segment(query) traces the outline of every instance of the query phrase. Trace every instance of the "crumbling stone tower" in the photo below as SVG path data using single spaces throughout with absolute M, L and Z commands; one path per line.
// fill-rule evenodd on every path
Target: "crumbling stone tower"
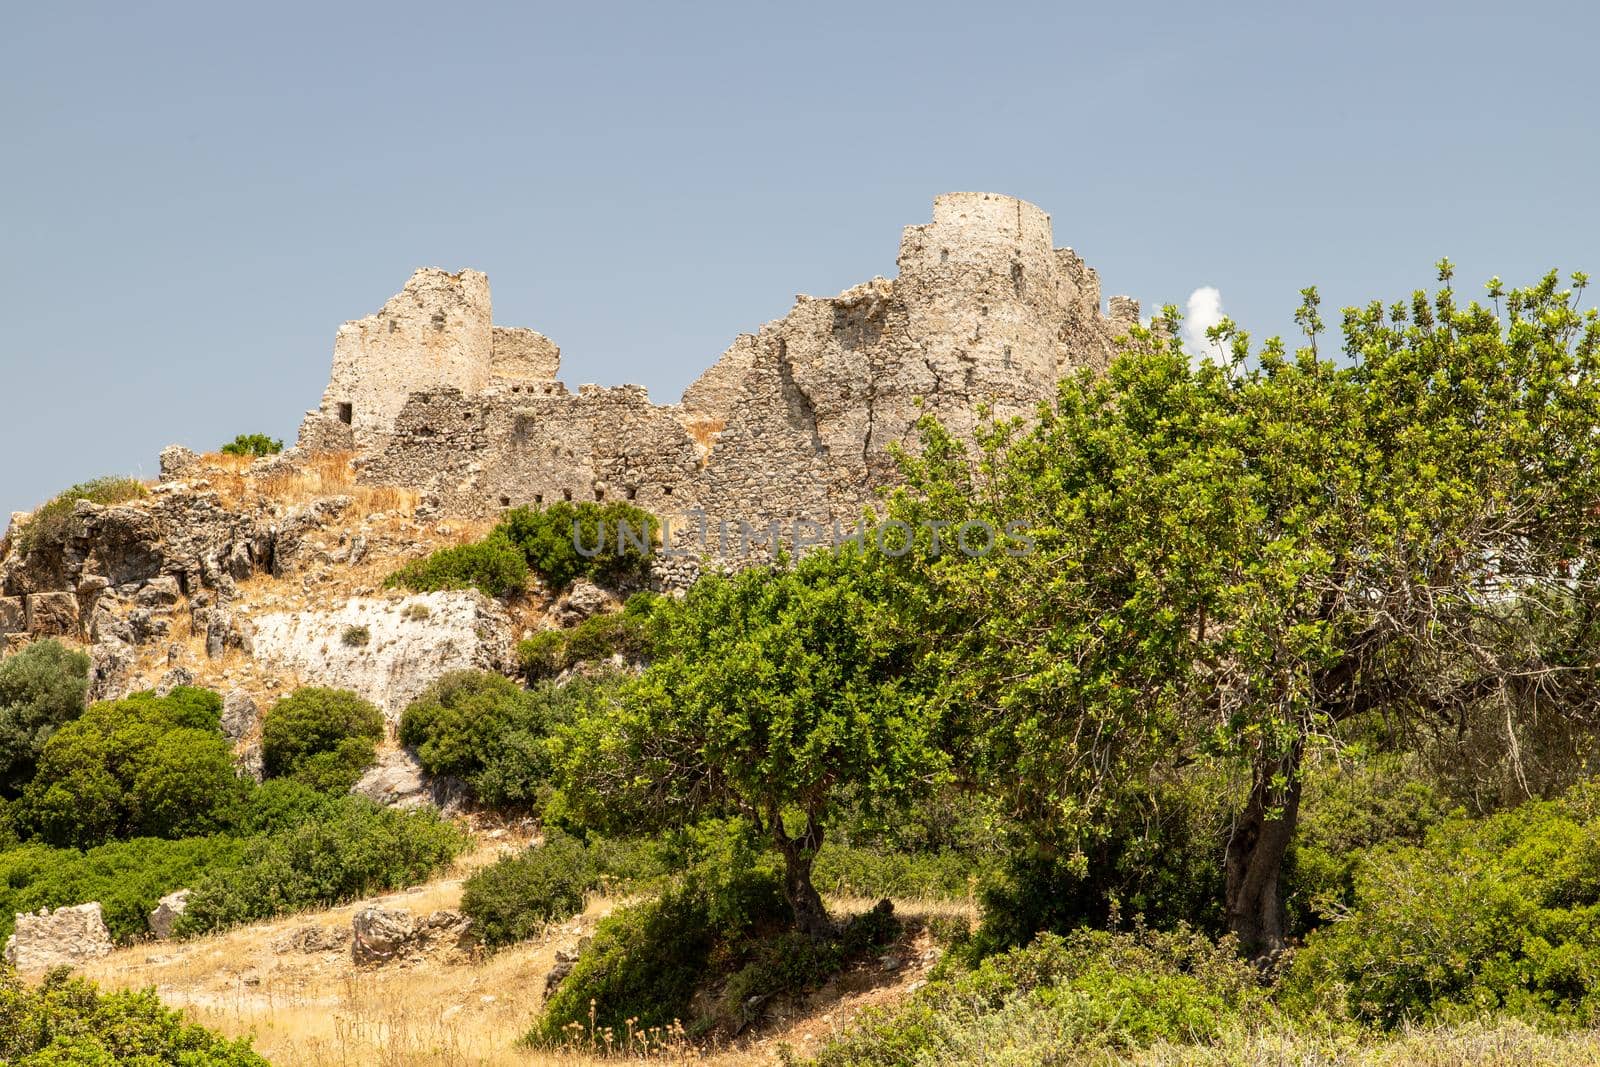
M 480 272 L 421 270 L 376 315 L 342 326 L 336 338 L 332 378 L 322 404 L 301 426 L 302 449 L 352 449 L 362 456 L 364 479 L 419 488 L 443 510 L 488 516 L 503 507 L 568 500 L 627 499 L 683 525 L 853 522 L 878 488 L 894 480 L 891 445 L 910 440 L 919 417 L 930 412 L 959 434 L 972 431 L 980 404 L 1000 416 L 1032 413 L 1072 368 L 1102 368 L 1139 313 L 1137 302 L 1113 296 L 1109 315 L 1102 312 L 1099 278 L 1070 248 L 1054 248 L 1050 217 L 1035 205 L 994 193 L 952 193 L 935 198 L 932 222 L 904 230 L 895 280 L 875 279 L 830 298 L 799 297 L 788 315 L 738 339 L 673 405 L 654 405 L 640 387 L 583 387 L 573 395 L 558 381 L 559 349 L 536 332 L 493 326 L 487 280 Z M 744 549 L 713 545 L 712 555 L 744 556 Z

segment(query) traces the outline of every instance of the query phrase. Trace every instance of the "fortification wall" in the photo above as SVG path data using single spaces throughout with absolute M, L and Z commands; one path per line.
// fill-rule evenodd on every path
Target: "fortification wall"
M 628 500 L 670 520 L 682 545 L 707 545 L 711 555 L 731 560 L 764 556 L 767 548 L 743 535 L 776 522 L 790 535 L 797 520 L 848 527 L 894 474 L 890 446 L 912 440 L 917 419 L 932 412 L 959 434 L 972 431 L 980 404 L 1002 416 L 1029 413 L 1052 396 L 1060 376 L 1078 367 L 1101 368 L 1139 312 L 1136 301 L 1113 297 L 1111 316 L 1102 312 L 1099 277 L 1072 250 L 1054 248 L 1050 217 L 1034 205 L 998 194 L 952 193 L 935 199 L 932 222 L 904 230 L 895 281 L 877 278 L 830 298 L 799 297 L 788 315 L 738 339 L 673 405 L 654 405 L 641 387 L 584 387 L 573 395 L 558 380 L 560 349 L 535 331 L 491 326 L 487 280 L 476 272 L 419 271 L 379 314 L 342 327 L 336 340 L 333 379 L 320 409 L 307 414 L 301 448 L 354 448 L 362 457 L 362 479 L 419 488 L 447 512 L 489 517 L 505 507 L 569 500 Z

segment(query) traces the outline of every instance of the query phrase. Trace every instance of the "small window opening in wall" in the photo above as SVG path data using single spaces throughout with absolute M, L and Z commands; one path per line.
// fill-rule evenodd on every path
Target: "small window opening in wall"
M 1004 366 L 1008 369 L 1012 367 L 1012 350 L 1011 346 L 1005 346 L 1003 350 L 1003 360 Z
M 664 495 L 669 496 L 673 495 L 673 488 L 670 486 L 664 486 L 663 491 Z
M 338 419 L 344 424 L 351 425 L 353 421 L 353 404 L 346 402 L 338 403 Z
M 940 262 L 943 263 L 948 261 L 949 257 L 949 253 L 948 249 L 941 249 L 940 256 Z
M 511 503 L 511 500 L 509 496 L 502 495 L 500 498 L 500 503 L 502 507 L 509 507 Z
M 1011 269 L 1011 277 L 1013 285 L 1015 291 L 1020 294 L 1022 288 L 1023 278 L 1023 265 L 1019 262 L 1013 262 Z
M 598 502 L 604 500 L 605 494 L 605 490 L 596 488 L 593 492 L 595 500 Z
M 521 386 L 517 385 L 513 385 L 510 390 L 515 394 L 521 392 Z
M 534 496 L 534 500 L 535 504 L 542 504 L 543 500 L 543 493 L 536 493 Z
M 569 489 L 563 489 L 563 499 L 569 503 L 572 499 L 572 491 Z
M 631 501 L 636 499 L 638 490 L 636 486 L 629 486 L 626 491 L 626 498 Z

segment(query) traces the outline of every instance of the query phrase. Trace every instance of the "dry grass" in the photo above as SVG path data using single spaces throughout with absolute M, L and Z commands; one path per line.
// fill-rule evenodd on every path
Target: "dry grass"
M 208 482 L 226 505 L 238 507 L 264 500 L 284 504 L 302 504 L 330 496 L 347 495 L 354 497 L 360 510 L 368 514 L 379 512 L 409 515 L 413 513 L 420 495 L 412 489 L 358 483 L 354 462 L 355 454 L 348 452 L 321 452 L 301 457 L 291 465 L 274 467 L 259 475 L 250 473 L 256 457 L 209 453 L 200 458 L 205 468 L 194 476 Z

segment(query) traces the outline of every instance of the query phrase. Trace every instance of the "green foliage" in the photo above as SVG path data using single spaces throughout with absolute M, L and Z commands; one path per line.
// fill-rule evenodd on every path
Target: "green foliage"
M 119 701 L 94 704 L 79 718 L 59 728 L 42 747 L 36 772 L 17 805 L 15 820 L 22 833 L 58 846 L 91 847 L 111 839 L 145 836 L 171 838 L 207 834 L 227 827 L 248 791 L 248 784 L 235 773 L 230 747 L 219 731 L 221 699 L 209 691 L 180 686 L 164 698 L 147 691 Z
M 741 813 L 755 820 L 759 833 L 785 858 L 790 903 L 806 932 L 824 932 L 828 920 L 809 877 L 830 805 L 847 786 L 868 809 L 892 805 L 918 794 L 944 766 L 937 738 L 938 718 L 913 685 L 909 639 L 884 612 L 873 572 L 843 554 L 816 553 L 796 564 L 703 577 L 661 623 L 656 657 L 641 677 L 622 681 L 616 694 L 561 739 L 567 798 L 580 818 L 630 832 L 652 825 L 683 825 L 707 815 Z
M 626 503 L 559 502 L 541 510 L 517 508 L 507 512 L 496 530 L 522 550 L 529 565 L 552 589 L 563 589 L 581 577 L 605 586 L 618 587 L 642 582 L 649 574 L 649 552 L 659 537 L 659 524 L 651 514 Z M 645 552 L 637 547 L 642 540 Z
M 53 639 L 35 641 L 0 662 L 0 797 L 16 797 L 32 778 L 43 746 L 59 726 L 81 715 L 88 683 L 89 659 L 82 651 L 72 650 Z
M 769 998 L 794 994 L 817 988 L 865 956 L 878 954 L 901 933 L 889 900 L 882 900 L 872 908 L 845 921 L 836 937 L 819 938 L 797 931 L 784 931 L 770 937 L 749 939 L 730 953 L 740 961 L 721 990 L 716 1024 L 735 1034 L 757 1018 L 755 1014 Z
M 182 936 L 209 932 L 309 907 L 331 905 L 420 882 L 450 862 L 468 844 L 466 834 L 441 819 L 434 810 L 400 811 L 383 808 L 361 797 L 343 797 L 333 801 L 314 818 L 273 835 L 250 842 L 237 869 L 203 878 L 197 885 L 175 930 Z
M 366 646 L 370 640 L 370 629 L 366 626 L 359 626 L 353 625 L 345 628 L 341 635 L 341 642 L 344 646 L 353 648 Z
M 954 850 L 922 853 L 889 851 L 840 845 L 828 841 L 819 850 L 813 872 L 813 882 L 823 894 L 877 898 L 891 897 L 899 899 L 973 899 L 980 883 L 989 873 L 990 865 L 970 852 Z
M 1314 932 L 1294 961 L 1294 979 L 1302 987 L 1338 983 L 1346 992 L 1351 1013 L 1391 1026 L 1406 1021 L 1448 1020 L 1496 1010 L 1546 1023 L 1553 1020 L 1592 1026 L 1600 1016 L 1600 846 L 1600 785 L 1590 781 L 1556 801 L 1532 801 L 1510 811 L 1479 820 L 1451 819 L 1432 828 L 1421 846 L 1389 846 L 1370 851 L 1354 869 L 1353 905 L 1347 916 Z
M 131 478 L 110 476 L 71 486 L 34 511 L 18 532 L 16 547 L 19 554 L 27 555 L 44 543 L 60 542 L 67 534 L 74 508 L 78 500 L 103 505 L 115 504 L 149 495 L 143 484 Z
M 465 883 L 460 910 L 471 919 L 480 943 L 489 948 L 497 948 L 532 937 L 552 921 L 563 920 L 582 910 L 586 894 L 598 885 L 601 874 L 596 859 L 580 840 L 556 830 L 549 830 L 542 844 L 514 856 L 507 856 L 473 874 Z
M 239 434 L 233 441 L 223 445 L 220 449 L 221 453 L 226 455 L 259 457 L 281 453 L 284 442 L 259 433 L 254 434 Z
M 384 722 L 381 711 L 369 702 L 350 691 L 308 686 L 279 701 L 262 718 L 262 746 L 265 774 L 270 778 L 291 777 L 327 792 L 346 792 L 374 760 L 376 742 L 384 736 Z
M 545 630 L 518 644 L 518 654 L 523 673 L 530 680 L 548 679 L 580 663 L 605 661 L 618 654 L 629 662 L 649 661 L 652 657 L 671 610 L 670 602 L 651 592 L 643 591 L 630 596 L 621 612 L 591 616 L 569 630 Z
M 1377 708 L 1409 725 L 1539 719 L 1592 724 L 1596 701 L 1595 620 L 1600 619 L 1600 512 L 1600 319 L 1552 276 L 1508 296 L 1505 312 L 1458 302 L 1444 264 L 1439 292 L 1346 311 L 1342 355 L 1320 350 L 1316 292 L 1308 289 L 1300 316 L 1309 344 L 1292 354 L 1276 339 L 1257 349 L 1229 322 L 1215 331 L 1228 354 L 1219 360 L 1191 360 L 1175 331 L 1140 331 L 1104 375 L 1071 378 L 1035 422 L 982 428 L 975 456 L 933 424 L 889 515 L 919 530 L 917 549 L 883 564 L 900 578 L 889 599 L 927 632 L 926 676 L 936 681 L 974 778 L 990 784 L 1044 847 L 1084 856 L 1151 777 L 1200 759 L 1229 761 L 1240 770 L 1231 859 L 1239 871 L 1229 920 L 1253 952 L 1282 947 L 1279 871 L 1293 833 L 1304 755 L 1343 722 Z M 930 522 L 1015 530 L 1006 550 L 980 558 L 932 552 Z
M 552 763 L 546 738 L 553 726 L 571 720 L 579 706 L 592 697 L 596 683 L 580 680 L 563 687 L 544 685 L 530 691 L 495 673 L 459 670 L 446 675 L 427 688 L 404 712 L 400 726 L 400 740 L 415 750 L 421 765 L 431 774 L 452 776 L 467 782 L 478 802 L 493 807 L 527 808 L 534 805 L 547 792 Z
M 438 550 L 429 556 L 406 565 L 386 579 L 385 586 L 421 592 L 474 588 L 491 597 L 504 597 L 523 589 L 528 578 L 528 564 L 521 550 L 496 532 L 483 541 Z
M 195 883 L 201 877 L 235 868 L 244 853 L 244 842 L 220 835 L 172 841 L 146 838 L 105 844 L 84 852 L 32 843 L 0 852 L 0 941 L 12 931 L 15 913 L 100 901 L 104 920 L 113 937 L 123 941 L 147 933 L 147 918 L 162 896 Z
M 1183 927 L 1170 933 L 1078 931 L 1064 937 L 1048 933 L 1029 946 L 987 959 L 974 970 L 934 981 L 897 1006 L 865 1010 L 847 1033 L 826 1046 L 812 1063 L 817 1067 L 885 1067 L 986 1062 L 1026 1063 L 1049 1062 L 1069 1047 L 1085 1055 L 1135 1049 L 1163 1040 L 1199 1045 L 1217 1040 L 1233 1022 L 1265 1016 L 1268 996 L 1254 967 L 1242 960 L 1232 942 L 1216 943 Z
M 100 993 L 92 984 L 61 971 L 51 972 L 39 986 L 29 985 L 11 969 L 0 969 L 0 1062 L 21 1067 L 110 1067 L 115 1064 L 153 1065 L 168 1064 L 201 1067 L 268 1067 L 267 1061 L 252 1051 L 250 1039 L 227 1040 L 183 1019 L 182 1014 L 164 1007 L 153 990 Z

